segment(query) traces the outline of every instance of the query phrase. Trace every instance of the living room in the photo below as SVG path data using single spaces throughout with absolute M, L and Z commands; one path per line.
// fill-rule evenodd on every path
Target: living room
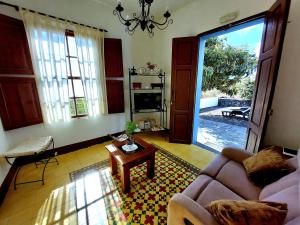
M 232 153 L 217 154 L 192 144 L 192 129 L 189 124 L 174 120 L 173 100 L 173 75 L 175 70 L 172 44 L 173 38 L 194 37 L 224 26 L 234 26 L 245 19 L 263 15 L 267 18 L 267 12 L 276 1 L 248 1 L 242 0 L 216 1 L 200 0 L 172 1 L 154 0 L 151 7 L 156 21 L 163 22 L 165 18 L 161 15 L 169 10 L 173 22 L 163 30 L 154 28 L 154 36 L 150 37 L 149 32 L 138 27 L 132 36 L 125 31 L 125 27 L 113 12 L 120 1 L 93 0 L 83 1 L 78 0 L 44 1 L 30 0 L 5 0 L 0 6 L 0 14 L 22 21 L 25 25 L 30 53 L 33 56 L 34 50 L 28 27 L 35 22 L 30 18 L 30 10 L 47 15 L 33 14 L 38 17 L 42 16 L 64 23 L 80 23 L 71 25 L 78 28 L 78 34 L 85 25 L 102 29 L 99 35 L 103 38 L 111 39 L 112 51 L 116 45 L 121 46 L 121 57 L 112 59 L 112 64 L 121 59 L 122 65 L 121 74 L 113 75 L 108 79 L 104 76 L 99 78 L 100 82 L 99 89 L 101 94 L 99 112 L 95 110 L 97 116 L 92 116 L 72 118 L 68 121 L 49 123 L 44 97 L 41 93 L 40 82 L 36 82 L 41 111 L 44 122 L 29 126 L 7 127 L 2 116 L 2 126 L 0 130 L 0 170 L 1 192 L 0 224 L 159 224 L 166 224 L 170 214 L 179 220 L 170 220 L 169 224 L 221 224 L 210 219 L 201 221 L 201 216 L 195 216 L 193 210 L 176 214 L 178 205 L 169 206 L 172 213 L 167 213 L 168 204 L 171 197 L 177 193 L 184 191 L 197 177 L 199 173 L 209 174 L 214 177 L 206 168 L 216 158 L 221 157 L 223 161 L 218 164 L 226 168 L 225 157 L 230 158 Z M 105 148 L 113 142 L 107 135 L 112 133 L 115 138 L 126 129 L 132 113 L 129 74 L 129 69 L 136 68 L 138 73 L 147 67 L 148 62 L 155 64 L 165 76 L 164 93 L 166 108 L 164 124 L 160 124 L 160 115 L 155 113 L 134 115 L 137 123 L 144 118 L 156 119 L 155 123 L 166 128 L 163 132 L 137 134 L 137 144 L 145 148 L 156 148 L 154 182 L 151 173 L 151 159 L 149 163 L 148 179 L 145 174 L 146 166 L 138 166 L 129 170 L 129 194 L 123 194 L 121 180 L 123 174 L 113 176 L 109 173 L 114 169 L 108 162 L 111 152 Z M 298 75 L 300 68 L 297 64 L 297 57 L 299 49 L 299 15 L 300 5 L 298 1 L 292 0 L 289 13 L 280 60 L 276 58 L 278 66 L 273 89 L 269 91 L 268 103 L 264 112 L 265 117 L 258 146 L 244 146 L 254 153 L 266 146 L 277 146 L 296 151 L 299 146 L 300 109 L 298 104 L 300 79 Z M 12 162 L 8 153 L 22 143 L 37 137 L 52 137 L 46 140 L 47 146 L 54 147 L 52 159 L 57 158 L 59 165 L 50 162 L 45 170 L 44 186 L 39 182 L 17 186 L 14 191 L 14 178 L 18 177 L 20 183 L 39 178 L 44 169 L 40 164 L 36 170 L 33 158 L 28 160 L 16 176 L 18 166 L 11 167 L 7 161 Z M 125 17 L 135 12 L 139 14 L 141 9 L 138 0 L 121 1 Z M 299 224 L 299 206 L 287 211 L 286 224 L 292 225 Z M 0 76 L 2 80 L 8 76 L 25 78 L 29 74 L 34 79 L 33 73 L 7 73 L 3 68 Z M 153 203 L 151 198 L 162 197 L 150 189 L 156 186 L 167 198 Z M 101 176 L 85 175 L 84 170 L 91 167 L 93 170 L 101 168 Z M 243 199 L 258 200 L 258 196 L 241 193 L 237 190 L 236 194 Z M 233 12 L 237 14 L 226 23 L 220 23 L 220 18 Z M 97 73 L 104 75 L 104 67 L 108 70 L 107 62 L 99 60 L 100 69 Z M 137 83 L 147 79 L 146 89 L 155 81 L 150 77 L 142 78 Z M 38 66 L 37 57 L 32 57 L 33 68 L 36 74 Z M 178 172 L 164 174 L 161 168 L 170 168 Z M 192 124 L 194 114 L 189 110 L 188 123 Z M 243 153 L 238 159 L 240 163 L 250 156 Z M 80 184 L 84 176 L 86 190 L 80 190 Z M 83 203 L 72 199 L 74 194 L 77 199 L 86 198 Z M 176 93 L 186 98 L 185 89 Z M 231 190 L 236 190 L 224 181 L 223 184 Z M 143 190 L 145 195 L 141 197 L 138 189 Z M 70 52 L 65 57 L 71 60 L 72 56 Z M 7 54 L 0 61 L 6 62 Z M 258 191 L 251 183 L 245 183 Z M 75 34 L 70 32 L 70 41 Z M 149 184 L 148 189 L 142 189 L 145 185 Z M 100 51 L 105 51 L 104 43 Z M 150 199 L 142 204 L 144 198 Z M 116 68 L 112 65 L 112 74 Z M 186 218 L 185 222 L 181 221 L 182 217 Z M 285 184 L 292 184 L 285 180 Z M 116 215 L 117 219 L 111 216 Z

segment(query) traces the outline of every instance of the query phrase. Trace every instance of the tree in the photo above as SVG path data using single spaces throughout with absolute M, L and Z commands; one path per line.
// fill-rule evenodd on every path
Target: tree
M 255 81 L 249 77 L 242 79 L 242 81 L 237 84 L 237 89 L 239 97 L 243 98 L 241 99 L 251 100 L 253 95 Z
M 226 39 L 222 38 L 211 38 L 206 41 L 204 60 L 204 64 L 203 81 L 202 90 L 205 91 L 210 90 L 214 88 L 228 95 L 232 96 L 237 93 L 237 88 L 236 84 L 241 81 L 241 79 L 249 76 L 254 73 L 257 65 L 257 59 L 255 54 L 249 52 L 248 50 L 231 46 L 226 43 Z

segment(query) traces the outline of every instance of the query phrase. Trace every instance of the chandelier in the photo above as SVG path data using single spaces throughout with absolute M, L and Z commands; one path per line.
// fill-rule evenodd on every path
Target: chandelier
M 132 18 L 129 18 L 129 16 L 124 17 L 121 13 L 125 10 L 124 9 L 121 4 L 121 0 L 118 0 L 118 4 L 114 11 L 113 12 L 114 15 L 117 15 L 120 21 L 124 26 L 125 24 L 125 31 L 130 34 L 132 35 L 135 31 L 139 25 L 143 32 L 144 31 L 147 30 L 149 34 L 150 38 L 154 36 L 154 28 L 159 28 L 157 29 L 163 30 L 167 28 L 169 24 L 170 24 L 174 23 L 172 19 L 170 19 L 171 14 L 168 10 L 163 14 L 164 20 L 165 21 L 159 22 L 155 21 L 154 19 L 155 19 L 153 15 L 150 15 L 150 9 L 151 5 L 153 2 L 153 0 L 138 0 L 139 4 L 141 8 L 141 13 L 138 15 L 134 12 Z

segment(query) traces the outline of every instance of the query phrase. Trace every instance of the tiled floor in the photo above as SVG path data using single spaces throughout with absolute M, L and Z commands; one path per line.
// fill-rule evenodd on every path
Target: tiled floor
M 69 174 L 70 172 L 87 166 L 108 158 L 108 154 L 105 149 L 106 142 L 95 146 L 67 154 L 58 156 L 60 165 L 52 164 L 47 167 L 45 177 L 45 185 L 43 186 L 39 183 L 30 184 L 19 186 L 15 192 L 11 187 L 0 209 L 0 225 L 44 225 L 48 224 L 55 225 L 61 224 L 66 225 L 68 224 L 77 225 L 77 215 L 74 209 L 74 193 L 70 192 L 72 184 L 70 181 Z M 148 142 L 153 143 L 167 150 L 200 168 L 204 168 L 207 164 L 213 160 L 215 156 L 213 153 L 193 145 L 171 144 L 166 138 L 156 135 L 151 135 L 142 135 Z M 19 175 L 20 181 L 39 177 L 43 167 L 36 169 L 33 164 L 24 166 Z

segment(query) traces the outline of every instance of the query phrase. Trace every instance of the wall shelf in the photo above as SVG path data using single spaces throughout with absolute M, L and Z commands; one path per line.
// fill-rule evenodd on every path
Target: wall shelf
M 163 77 L 166 75 L 164 74 L 134 74 L 133 76 L 133 74 L 130 76 L 135 77 Z
M 158 125 L 165 130 L 167 126 L 167 107 L 166 103 L 165 86 L 165 73 L 157 74 L 138 74 L 136 73 L 134 67 L 133 69 L 129 69 L 129 89 L 130 111 L 130 118 L 132 122 L 134 119 L 134 115 L 139 114 L 159 113 L 159 120 L 160 120 Z M 133 105 L 134 103 L 134 93 L 137 93 L 135 92 L 150 93 L 161 93 L 162 97 L 162 101 L 161 103 L 162 109 L 157 109 L 141 110 L 139 111 L 135 110 Z M 158 79 L 158 83 L 162 84 L 162 88 L 133 88 L 133 85 L 132 78 L 140 78 L 139 82 L 143 83 L 143 78 L 145 77 L 150 77 L 154 79 Z

